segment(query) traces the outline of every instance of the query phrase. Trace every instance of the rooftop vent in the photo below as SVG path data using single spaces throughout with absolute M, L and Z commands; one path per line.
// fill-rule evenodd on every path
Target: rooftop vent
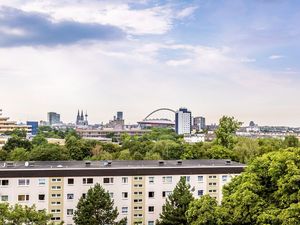
M 160 161 L 158 162 L 159 166 L 162 166 L 166 163 L 164 161 Z
M 226 160 L 225 163 L 227 165 L 231 165 L 232 163 L 232 161 L 230 160 Z
M 178 160 L 177 163 L 177 165 L 182 165 L 182 161 L 180 160 Z
M 15 167 L 14 162 L 6 162 L 6 167 L 14 167 L 14 165 Z
M 34 167 L 35 163 L 34 162 L 26 161 L 24 165 L 26 166 L 24 167 Z
M 105 161 L 104 164 L 104 166 L 111 166 L 112 165 L 112 161 Z
M 85 167 L 90 167 L 91 165 L 91 161 L 85 161 Z
M 61 165 L 57 165 L 57 168 L 63 168 L 63 166 Z

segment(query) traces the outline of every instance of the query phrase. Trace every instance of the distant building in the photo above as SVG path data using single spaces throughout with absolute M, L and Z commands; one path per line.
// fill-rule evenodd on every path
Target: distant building
M 119 111 L 118 113 L 117 111 L 117 120 L 123 120 L 123 112 Z
M 182 134 L 189 134 L 191 133 L 192 123 L 192 115 L 190 111 L 189 111 L 185 108 L 181 108 L 176 112 L 175 117 L 175 129 L 176 133 L 181 135 Z
M 141 129 L 158 128 L 170 128 L 174 129 L 175 125 L 176 124 L 172 121 L 167 119 L 146 119 L 148 120 L 139 121 L 138 124 Z
M 123 112 L 117 112 L 117 116 L 114 116 L 112 121 L 111 119 L 109 122 L 109 123 L 105 125 L 105 128 L 111 128 L 115 130 L 123 130 L 124 128 L 125 122 L 123 118 Z
M 200 116 L 198 117 L 193 118 L 193 128 L 198 131 L 203 131 L 206 127 L 206 125 L 205 118 Z
M 9 121 L 9 117 L 2 117 L 2 110 L 0 110 L 0 135 L 5 133 L 8 132 L 12 131 L 16 129 L 23 129 L 28 133 L 32 132 L 31 131 L 31 127 L 26 125 L 20 125 L 16 123 L 18 122 L 13 121 Z
M 48 112 L 48 123 L 49 125 L 58 124 L 60 123 L 60 114 L 59 114 L 55 112 Z
M 88 124 L 88 116 L 87 111 L 85 115 L 84 116 L 83 111 L 82 109 L 81 111 L 81 115 L 78 109 L 78 112 L 76 120 L 76 125 L 79 126 L 87 126 Z
M 205 134 L 195 134 L 191 135 L 184 135 L 184 141 L 188 143 L 192 143 L 190 144 L 195 143 L 204 142 L 205 140 Z
M 38 131 L 39 123 L 36 121 L 28 121 L 25 123 L 29 126 L 31 126 L 31 134 L 33 135 L 37 135 Z

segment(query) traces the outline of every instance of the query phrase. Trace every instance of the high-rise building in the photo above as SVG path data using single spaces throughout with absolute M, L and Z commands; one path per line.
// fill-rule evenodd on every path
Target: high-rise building
M 123 120 L 123 112 L 119 111 L 118 113 L 117 111 L 117 120 Z
M 136 160 L 130 161 L 123 160 L 119 161 L 69 161 L 49 162 L 45 161 L 27 162 L 0 162 L 0 202 L 6 202 L 10 204 L 20 204 L 30 206 L 35 205 L 38 211 L 45 209 L 47 213 L 52 214 L 51 221 L 59 223 L 63 221 L 67 224 L 74 224 L 73 215 L 79 200 L 83 196 L 85 196 L 89 189 L 98 183 L 109 193 L 114 202 L 119 212 L 118 220 L 125 217 L 128 219 L 127 224 L 141 224 L 145 225 L 154 224 L 162 211 L 162 208 L 168 196 L 174 189 L 181 177 L 185 178 L 187 183 L 192 187 L 191 192 L 196 199 L 207 194 L 216 199 L 220 205 L 222 198 L 222 187 L 229 182 L 234 177 L 239 175 L 244 169 L 245 165 L 228 160 L 167 160 L 163 161 L 147 160 L 142 161 Z
M 198 117 L 193 118 L 193 128 L 197 130 L 198 131 L 203 131 L 206 127 L 206 125 L 205 118 L 200 116 Z
M 36 121 L 28 121 L 25 123 L 29 126 L 31 126 L 31 134 L 33 135 L 37 135 L 38 131 L 38 129 L 39 123 Z
M 9 121 L 9 117 L 3 117 L 2 115 L 2 111 L 0 108 L 0 134 L 6 134 L 4 133 L 10 132 L 16 129 L 23 129 L 27 132 L 30 132 L 31 130 L 30 126 L 24 125 L 20 125 L 16 123 L 18 122 L 13 121 Z
M 60 123 L 60 114 L 59 114 L 55 112 L 48 112 L 48 123 L 49 125 L 58 124 Z
M 176 112 L 175 117 L 175 129 L 176 133 L 181 135 L 182 134 L 189 134 L 191 133 L 192 123 L 192 116 L 191 111 L 189 111 L 185 108 L 181 108 Z

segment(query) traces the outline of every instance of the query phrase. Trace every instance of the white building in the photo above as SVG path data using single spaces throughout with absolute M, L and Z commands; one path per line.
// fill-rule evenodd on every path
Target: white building
M 181 135 L 182 134 L 189 134 L 191 133 L 192 125 L 192 116 L 190 111 L 189 111 L 185 108 L 181 108 L 176 112 L 175 117 L 175 129 L 176 133 Z
M 87 193 L 88 189 L 92 187 L 97 183 L 103 186 L 110 194 L 119 212 L 119 219 L 127 216 L 128 224 L 154 225 L 160 214 L 166 198 L 174 189 L 181 176 L 185 177 L 190 186 L 194 197 L 198 197 L 207 194 L 215 197 L 220 204 L 222 197 L 222 186 L 231 180 L 231 178 L 241 173 L 244 169 L 245 165 L 227 160 L 188 160 L 178 161 L 174 160 L 166 161 L 145 161 L 100 161 L 84 162 L 74 161 L 30 162 L 4 162 L 0 163 L 0 202 L 7 202 L 11 204 L 31 205 L 35 204 L 38 209 L 46 209 L 48 213 L 52 213 L 52 220 L 59 222 L 64 221 L 64 224 L 69 225 L 75 224 L 72 218 L 79 199 Z
M 184 135 L 184 141 L 188 143 L 192 143 L 190 144 L 195 143 L 204 142 L 205 140 L 205 134 L 191 134 L 187 135 Z

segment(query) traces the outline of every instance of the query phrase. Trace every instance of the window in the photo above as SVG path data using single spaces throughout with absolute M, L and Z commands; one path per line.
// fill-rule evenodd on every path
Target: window
M 51 220 L 54 221 L 59 221 L 60 219 L 60 217 L 52 217 Z
M 140 180 L 142 180 L 142 177 L 134 177 L 134 179 L 135 181 Z
M 148 197 L 150 198 L 154 198 L 154 192 L 152 191 L 150 192 L 148 192 Z
M 27 201 L 29 201 L 29 195 L 18 195 L 18 201 L 22 202 Z
M 8 195 L 2 195 L 1 197 L 1 201 L 8 201 Z
M 38 197 L 39 202 L 40 201 L 44 201 L 45 199 L 45 194 L 39 194 Z
M 142 192 L 134 192 L 134 195 L 142 195 Z
M 186 182 L 190 182 L 190 176 L 185 176 Z
M 52 208 L 51 213 L 60 213 L 62 211 L 59 209 L 53 209 Z
M 68 185 L 73 185 L 74 183 L 74 179 L 72 178 L 68 178 Z
M 154 206 L 149 206 L 148 208 L 148 212 L 154 212 Z
M 122 182 L 123 184 L 127 184 L 128 182 L 128 177 L 122 177 Z
M 166 197 L 171 194 L 171 191 L 163 191 L 162 193 L 162 197 Z
M 61 186 L 51 186 L 51 189 L 54 190 L 61 190 Z
M 72 209 L 67 209 L 67 215 L 69 216 L 73 215 L 74 210 Z
M 29 186 L 30 182 L 30 180 L 28 179 L 19 179 L 18 181 L 18 185 L 21 186 Z
M 137 203 L 141 203 L 142 201 L 142 199 L 134 199 L 134 202 Z
M 123 214 L 127 214 L 128 212 L 128 207 L 122 207 L 122 212 Z
M 50 203 L 52 204 L 50 205 L 61 205 L 61 202 L 59 201 L 55 201 Z
M 52 182 L 61 182 L 61 178 L 52 178 Z
M 114 197 L 114 193 L 112 192 L 109 193 L 110 198 L 113 198 Z
M 39 178 L 38 181 L 38 185 L 45 185 L 46 183 L 46 179 L 42 178 Z
M 109 184 L 112 183 L 110 184 L 114 183 L 114 178 L 103 178 L 103 183 L 105 184 Z
M 67 194 L 67 199 L 70 200 L 74 199 L 74 194 Z
M 209 179 L 216 179 L 218 177 L 214 175 L 211 175 L 210 177 L 209 175 Z
M 203 190 L 198 190 L 198 196 L 203 196 L 204 192 Z
M 154 221 L 148 221 L 148 225 L 154 225 Z
M 172 183 L 172 176 L 164 176 L 163 179 L 163 183 Z
M 61 194 L 52 194 L 51 197 L 54 198 L 60 198 L 61 196 Z
M 198 176 L 198 182 L 203 182 L 203 176 Z
M 83 193 L 82 196 L 84 200 L 86 197 L 86 193 Z
M 216 186 L 218 184 L 214 182 L 210 182 L 209 185 L 212 186 Z
M 142 210 L 144 208 L 141 206 L 136 206 L 135 205 L 134 210 Z
M 144 186 L 141 184 L 134 184 L 134 187 L 137 188 L 142 188 Z
M 128 192 L 122 192 L 122 197 L 123 199 L 127 199 L 128 197 Z
M 218 191 L 216 190 L 209 190 L 210 193 L 216 193 Z
M 6 180 L 0 180 L 0 186 L 8 186 L 9 184 L 9 180 L 5 179 Z
M 93 184 L 93 178 L 83 178 L 83 184 Z
M 134 214 L 135 219 L 136 218 L 140 218 L 144 216 L 141 214 Z
M 227 175 L 223 175 L 222 177 L 222 181 L 225 182 L 227 181 L 228 177 Z
M 149 184 L 154 184 L 154 177 L 149 177 Z

